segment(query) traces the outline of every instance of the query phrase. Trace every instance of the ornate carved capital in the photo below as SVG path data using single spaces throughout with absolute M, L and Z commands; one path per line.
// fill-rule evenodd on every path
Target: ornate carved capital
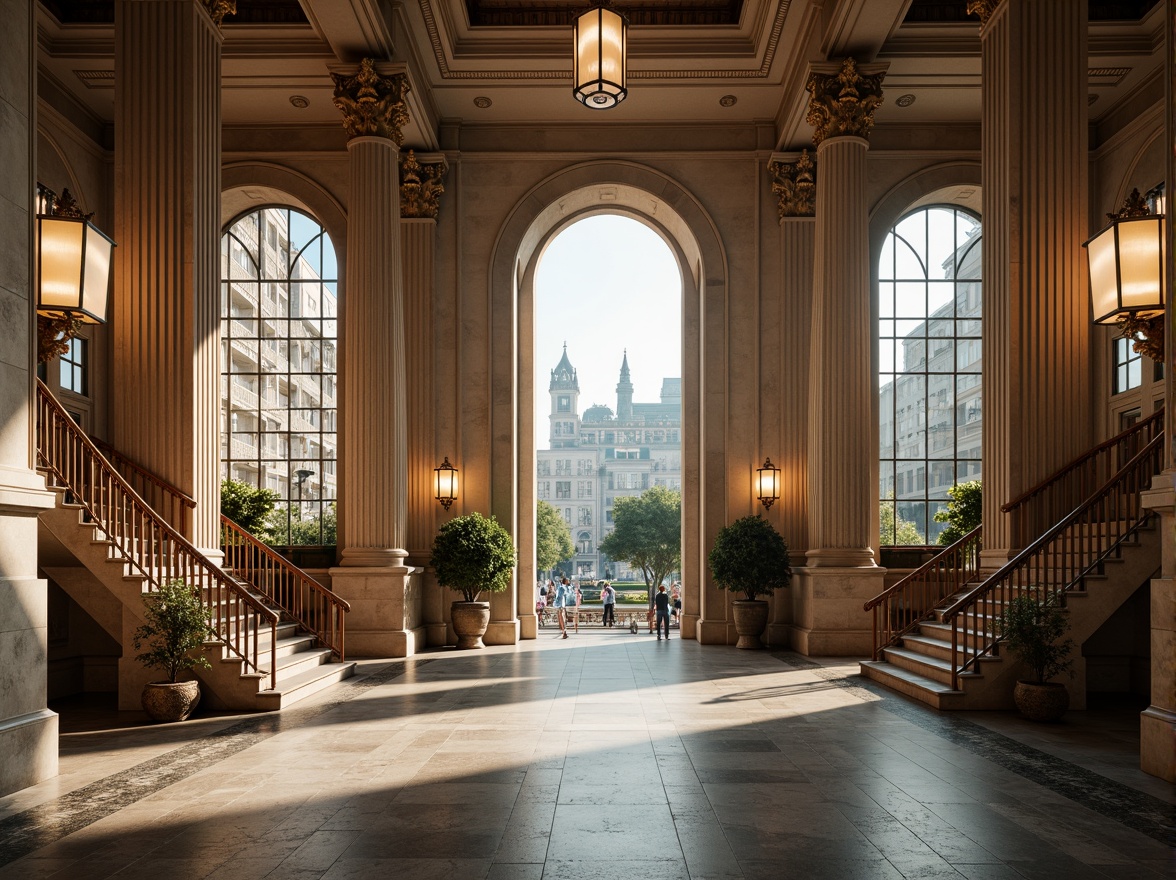
M 809 217 L 815 215 L 815 165 L 806 148 L 794 164 L 775 161 L 769 162 L 768 169 L 773 178 L 772 191 L 777 197 L 780 222 L 787 217 Z
M 202 0 L 214 22 L 218 27 L 222 25 L 225 15 L 236 15 L 236 0 Z
M 401 162 L 400 205 L 401 218 L 436 218 L 439 210 L 439 199 L 444 190 L 442 181 L 447 171 L 447 167 L 444 162 L 421 164 L 417 159 L 413 150 L 409 150 Z
M 1002 1 L 1003 0 L 969 0 L 966 9 L 967 14 L 972 15 L 977 15 L 980 19 L 982 27 L 987 24 L 990 18 Z
M 363 59 L 357 73 L 353 75 L 332 73 L 335 89 L 333 103 L 344 115 L 344 126 L 350 138 L 373 136 L 391 139 L 399 146 L 403 139 L 402 129 L 410 120 L 404 100 L 410 90 L 405 73 L 399 73 L 388 76 L 377 73 L 372 59 Z
M 874 111 L 882 101 L 882 73 L 861 75 L 853 58 L 847 58 L 837 74 L 813 73 L 805 87 L 810 94 L 807 122 L 814 126 L 813 144 L 820 144 L 825 138 L 841 136 L 867 137 L 874 123 Z

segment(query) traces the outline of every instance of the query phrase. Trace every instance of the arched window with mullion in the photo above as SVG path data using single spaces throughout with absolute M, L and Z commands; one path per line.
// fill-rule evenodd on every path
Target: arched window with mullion
M 890 230 L 882 247 L 878 274 L 881 545 L 933 544 L 946 525 L 934 521 L 934 514 L 946 507 L 949 489 L 957 483 L 981 478 L 981 223 L 975 215 L 958 207 L 936 205 L 916 209 L 900 219 Z
M 222 476 L 277 493 L 278 502 L 260 537 L 274 544 L 328 545 L 335 543 L 337 323 L 338 272 L 335 250 L 324 228 L 309 216 L 289 207 L 263 208 L 238 218 L 222 236 L 221 332 Z

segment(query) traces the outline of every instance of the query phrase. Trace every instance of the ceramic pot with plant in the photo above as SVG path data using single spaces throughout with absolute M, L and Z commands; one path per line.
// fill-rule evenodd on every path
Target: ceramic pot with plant
M 208 659 L 199 651 L 211 634 L 207 617 L 199 597 L 183 579 L 173 579 L 162 584 L 159 590 L 144 597 L 146 623 L 134 632 L 133 641 L 137 660 L 149 669 L 158 669 L 167 675 L 167 680 L 148 683 L 142 692 L 141 703 L 147 714 L 155 721 L 170 722 L 186 720 L 200 700 L 199 682 L 194 679 L 181 681 L 180 674 L 191 669 L 211 669 Z
M 733 614 L 738 640 L 736 647 L 751 649 L 763 647 L 760 637 L 766 627 L 768 618 L 768 602 L 757 597 L 771 595 L 775 590 L 788 585 L 791 576 L 790 559 L 786 541 L 771 524 L 759 515 L 742 517 L 722 528 L 708 557 L 711 572 L 716 584 L 730 592 L 742 594 L 744 598 L 733 601 Z
M 1059 720 L 1069 706 L 1069 693 L 1064 683 L 1050 681 L 1053 677 L 1070 670 L 1072 663 L 1070 658 L 1074 645 L 1071 639 L 1062 639 L 1069 627 L 1069 616 L 1053 593 L 1042 596 L 1026 595 L 1015 597 L 1006 606 L 1000 618 L 999 630 L 1003 645 L 1016 652 L 1031 672 L 1031 678 L 1019 680 L 1014 690 L 1014 701 L 1021 713 L 1031 720 L 1047 722 Z
M 488 627 L 490 611 L 488 602 L 477 601 L 481 592 L 496 593 L 508 589 L 517 560 L 517 554 L 509 533 L 493 517 L 487 518 L 475 512 L 449 520 L 441 528 L 433 543 L 431 561 L 439 585 L 460 592 L 465 601 L 454 601 L 451 606 L 451 619 L 459 648 L 484 648 L 482 639 Z

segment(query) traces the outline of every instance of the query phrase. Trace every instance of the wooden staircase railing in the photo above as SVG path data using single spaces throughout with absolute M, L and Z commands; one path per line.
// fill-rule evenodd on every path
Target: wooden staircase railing
M 1011 536 L 1014 547 L 1026 547 L 1047 530 L 1082 504 L 1120 468 L 1130 460 L 1163 429 L 1163 412 L 1161 408 L 1123 432 L 1091 449 L 1002 506 L 1001 511 L 1011 514 Z
M 952 625 L 953 689 L 958 689 L 960 675 L 975 667 L 982 656 L 997 655 L 1001 638 L 994 625 L 1008 602 L 1016 596 L 1031 595 L 1040 599 L 1051 593 L 1064 605 L 1066 593 L 1079 587 L 1106 559 L 1118 553 L 1122 543 L 1146 523 L 1152 514 L 1142 508 L 1141 496 L 1161 468 L 1163 433 L 1158 433 L 1088 499 L 990 577 L 943 612 L 943 621 Z
M 937 609 L 944 600 L 957 593 L 978 577 L 980 570 L 980 552 L 982 544 L 982 525 L 977 527 L 883 592 L 865 603 L 864 610 L 873 612 L 873 660 L 880 659 L 885 648 L 893 646 L 923 621 L 933 618 Z
M 184 580 L 201 599 L 211 630 L 229 652 L 245 664 L 247 671 L 269 677 L 271 689 L 276 685 L 278 615 L 248 593 L 207 558 L 141 498 L 55 399 L 43 382 L 37 381 L 37 465 L 48 473 L 54 485 L 65 490 L 118 551 L 132 570 L 145 579 L 148 591 L 156 591 L 163 581 L 178 578 Z M 262 651 L 258 636 L 268 630 L 269 672 L 265 671 L 259 661 Z
M 182 534 L 187 532 L 188 511 L 196 508 L 196 501 L 177 487 L 147 470 L 125 456 L 107 442 L 91 437 L 92 442 L 141 498 L 154 510 L 159 513 Z
M 221 543 L 226 566 L 290 615 L 307 631 L 313 632 L 321 645 L 331 650 L 341 660 L 345 659 L 345 616 L 350 610 L 350 604 L 225 516 L 221 515 Z

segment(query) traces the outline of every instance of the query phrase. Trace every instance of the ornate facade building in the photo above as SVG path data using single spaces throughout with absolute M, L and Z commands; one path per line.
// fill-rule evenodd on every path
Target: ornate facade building
M 573 573 L 584 580 L 602 578 L 626 580 L 641 578 L 622 561 L 611 560 L 599 551 L 599 542 L 613 530 L 613 508 L 616 497 L 636 496 L 655 485 L 682 491 L 681 431 L 681 378 L 663 378 L 659 403 L 636 403 L 626 354 L 623 358 L 619 374 L 616 411 L 600 403 L 590 406 L 580 415 L 578 373 L 569 360 L 566 345 L 561 360 L 551 372 L 549 391 L 551 399 L 549 449 L 536 452 L 536 497 L 553 505 L 566 521 L 575 551 L 571 564 Z

